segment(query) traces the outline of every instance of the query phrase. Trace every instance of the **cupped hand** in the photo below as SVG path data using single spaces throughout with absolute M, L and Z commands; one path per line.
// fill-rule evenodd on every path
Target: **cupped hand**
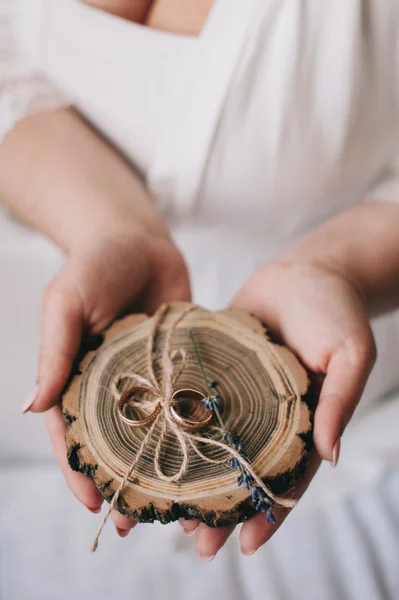
M 314 422 L 314 442 L 317 453 L 312 457 L 307 473 L 296 489 L 296 498 L 300 498 L 317 470 L 321 459 L 330 461 L 334 467 L 338 462 L 341 437 L 358 403 L 375 360 L 376 352 L 374 340 L 360 290 L 342 274 L 317 265 L 277 262 L 260 269 L 247 281 L 234 299 L 232 305 L 245 310 L 261 319 L 276 338 L 292 349 L 318 382 L 321 389 Z M 289 513 L 286 509 L 276 509 L 277 525 L 269 524 L 261 512 L 242 525 L 240 535 L 241 551 L 247 555 L 252 554 L 270 538 Z M 211 559 L 223 545 L 234 528 L 212 529 L 200 523 L 196 536 L 196 547 L 203 560 Z M 198 522 L 181 522 L 187 533 L 192 533 Z
M 47 288 L 43 297 L 41 343 L 38 373 L 38 386 L 24 411 L 44 412 L 54 452 L 72 492 L 92 512 L 100 512 L 103 500 L 92 480 L 70 469 L 67 460 L 65 442 L 65 426 L 60 403 L 60 397 L 79 350 L 84 335 L 99 334 L 117 317 L 132 310 L 152 313 L 164 302 L 190 300 L 190 289 L 187 270 L 181 255 L 163 230 L 147 233 L 132 225 L 124 224 L 120 227 L 115 227 L 71 253 L 64 267 Z M 134 523 L 115 511 L 112 516 L 120 536 L 126 535 Z

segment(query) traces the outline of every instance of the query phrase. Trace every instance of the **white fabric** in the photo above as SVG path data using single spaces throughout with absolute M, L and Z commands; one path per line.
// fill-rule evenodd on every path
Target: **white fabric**
M 240 557 L 238 540 L 235 534 L 212 564 L 200 564 L 194 549 L 193 540 L 185 537 L 177 525 L 162 526 L 158 524 L 138 526 L 125 541 L 118 538 L 111 526 L 106 528 L 97 554 L 91 555 L 88 548 L 100 518 L 85 511 L 68 492 L 61 473 L 54 467 L 38 466 L 34 469 L 16 465 L 12 468 L 0 468 L 0 597 L 5 600 L 107 600 L 114 598 L 137 600 L 277 600 L 397 600 L 399 591 L 399 502 L 399 472 L 387 476 L 375 486 L 360 490 L 350 499 L 300 516 L 294 512 L 270 543 L 251 558 Z
M 329 216 L 367 197 L 398 202 L 399 78 L 399 6 L 396 0 L 297 0 L 217 0 L 199 39 L 154 32 L 84 6 L 76 0 L 1 0 L 0 63 L 0 135 L 5 135 L 24 114 L 71 102 L 141 170 L 189 263 L 196 301 L 213 309 L 222 307 L 257 266 L 273 258 L 292 241 Z M 68 495 L 55 469 L 41 466 L 51 456 L 40 418 L 19 416 L 20 401 L 34 381 L 37 344 L 36 318 L 42 289 L 63 262 L 61 254 L 38 234 L 30 232 L 0 214 L 0 274 L 3 284 L 0 299 L 0 377 L 2 384 L 0 433 L 1 481 L 0 509 L 0 595 L 4 600 L 95 597 L 101 600 L 117 589 L 109 573 L 118 572 L 122 598 L 127 596 L 133 561 L 126 561 L 125 551 L 111 544 L 111 533 L 103 542 L 104 562 L 83 569 L 87 575 L 65 586 L 66 573 L 92 559 L 75 548 L 91 535 L 86 514 Z M 398 590 L 393 530 L 399 516 L 378 490 L 383 473 L 399 466 L 398 414 L 399 410 L 399 318 L 397 314 L 380 318 L 374 325 L 380 357 L 358 411 L 343 441 L 342 462 L 336 472 L 324 465 L 297 511 L 297 529 L 288 525 L 276 536 L 275 550 L 260 555 L 276 574 L 267 579 L 256 557 L 252 571 L 233 551 L 212 566 L 209 587 L 219 598 L 255 598 L 259 589 L 273 600 L 291 598 L 297 585 L 311 579 L 315 587 L 302 598 L 363 600 L 396 599 Z M 141 528 L 135 551 L 141 570 L 150 552 L 163 553 L 164 570 L 176 568 L 174 586 L 162 571 L 157 580 L 144 569 L 137 597 L 197 598 L 188 591 L 190 572 L 201 583 L 203 570 L 173 546 L 173 528 Z M 374 518 L 390 542 L 386 543 L 371 525 L 357 526 L 354 516 L 365 506 L 378 506 L 383 514 Z M 10 42 L 3 36 L 6 26 L 24 60 L 9 61 Z M 26 580 L 17 576 L 20 558 L 33 565 Z M 397 477 L 384 480 L 393 494 L 398 492 Z M 360 487 L 358 500 L 343 500 Z M 50 569 L 43 573 L 43 562 L 49 560 Z M 6 63 L 8 86 L 3 86 Z M 287 572 L 296 559 L 298 568 Z M 180 564 L 188 569 L 185 580 Z M 48 501 L 42 490 L 51 490 Z M 366 545 L 373 556 L 364 555 Z
M 399 202 L 399 152 L 396 155 L 381 174 L 380 179 L 367 194 L 370 200 L 386 200 Z
M 398 8 L 392 1 L 382 5 L 354 2 L 324 2 L 322 10 L 317 2 L 266 2 L 217 1 L 201 36 L 197 39 L 154 32 L 90 8 L 74 0 L 37 1 L 41 19 L 26 19 L 27 4 L 20 0 L 14 32 L 29 55 L 86 116 L 145 171 L 158 202 L 170 218 L 174 235 L 187 257 L 192 272 L 196 299 L 204 305 L 217 308 L 226 303 L 254 268 L 279 252 L 290 240 L 307 231 L 314 223 L 358 200 L 361 191 L 380 196 L 384 185 L 395 185 L 395 176 L 379 180 L 394 152 L 398 137 L 398 110 L 397 53 L 392 52 L 398 27 Z M 375 327 L 380 359 L 358 412 L 361 416 L 399 385 L 399 374 L 395 359 L 399 351 L 398 316 L 381 318 Z M 346 479 L 358 486 L 360 474 L 371 472 L 371 465 L 365 459 L 369 436 L 365 433 L 353 451 L 365 467 Z M 379 459 L 381 469 L 399 454 L 399 439 L 386 444 L 387 460 Z M 331 498 L 347 487 L 335 483 L 329 487 Z M 212 250 L 212 261 L 204 262 L 206 246 Z M 394 420 L 387 415 L 386 428 L 393 427 Z M 390 434 L 381 430 L 382 446 Z M 378 186 L 374 189 L 366 184 L 378 179 Z M 33 4 L 29 3 L 29 16 L 34 15 Z M 151 69 L 148 78 L 142 64 Z M 307 168 L 317 160 L 316 169 Z
M 325 464 L 291 517 L 267 547 L 249 559 L 239 556 L 237 533 L 212 565 L 200 565 L 192 544 L 176 526 L 139 526 L 126 541 L 118 539 L 111 524 L 106 527 L 98 554 L 89 554 L 89 546 L 101 518 L 87 513 L 68 490 L 61 473 L 51 458 L 50 446 L 40 415 L 20 415 L 21 402 L 35 378 L 38 339 L 37 322 L 41 291 L 63 262 L 62 254 L 43 237 L 22 227 L 0 212 L 0 281 L 4 282 L 0 299 L 1 330 L 0 343 L 0 379 L 2 386 L 0 407 L 0 599 L 5 600 L 88 600 L 108 600 L 110 596 L 138 600 L 201 600 L 205 597 L 227 600 L 292 600 L 398 600 L 399 472 L 380 480 L 381 469 L 395 468 L 395 439 L 399 414 L 390 411 L 390 404 L 362 419 L 351 434 L 344 438 L 341 463 L 335 471 Z M 387 462 L 386 447 L 382 436 L 368 437 L 371 419 L 373 431 L 385 430 L 392 448 L 391 462 Z M 357 444 L 364 448 L 368 446 L 365 462 L 359 462 Z M 328 496 L 336 486 L 347 499 Z M 354 488 L 353 479 L 358 488 L 354 496 L 347 493 Z
M 29 52 L 29 42 L 32 38 L 33 33 L 38 33 L 37 27 L 40 16 L 40 3 L 37 3 L 35 11 L 29 20 L 29 11 L 23 15 L 30 27 L 30 31 L 25 32 L 21 41 L 17 31 L 22 6 L 13 0 L 0 0 L 0 142 L 10 130 L 23 118 L 43 111 L 56 109 L 69 104 L 67 98 L 48 81 L 35 63 L 35 52 Z M 37 34 L 34 38 L 34 48 L 38 54 L 38 37 Z
M 38 320 L 42 290 L 60 268 L 64 260 L 62 253 L 50 242 L 41 236 L 12 221 L 7 214 L 0 211 L 0 281 L 6 282 L 2 289 L 0 307 L 2 335 L 0 339 L 0 356 L 7 359 L 0 361 L 0 379 L 5 385 L 0 402 L 0 456 L 7 464 L 16 461 L 39 463 L 51 457 L 51 450 L 41 417 L 21 416 L 20 405 L 32 386 L 36 376 L 37 352 L 39 343 Z M 340 468 L 333 471 L 326 462 L 320 470 L 312 487 L 306 495 L 297 510 L 302 512 L 324 505 L 337 502 L 339 498 L 378 478 L 383 472 L 398 467 L 397 446 L 397 424 L 399 420 L 399 393 L 393 393 L 372 410 L 362 409 L 358 418 L 354 418 L 344 437 Z M 228 256 L 222 261 L 219 256 L 216 264 L 210 262 L 203 270 L 203 257 L 195 250 L 208 234 L 210 241 L 219 240 L 220 247 L 234 248 L 234 241 L 245 243 L 245 234 L 237 230 L 230 233 L 231 238 L 221 229 L 197 227 L 189 231 L 175 229 L 175 234 L 182 247 L 191 250 L 188 254 L 192 270 L 196 274 L 194 294 L 205 305 L 211 305 L 217 292 L 223 299 L 225 285 L 233 287 L 235 278 L 243 277 L 253 266 L 250 261 L 237 255 L 234 273 L 228 270 Z M 383 341 L 390 338 L 394 342 L 398 334 L 388 317 L 383 317 L 376 328 Z M 382 384 L 376 370 L 369 385 L 369 391 L 362 402 L 372 405 L 378 389 Z M 262 241 L 253 236 L 252 249 L 262 248 Z M 382 362 L 390 360 L 390 356 L 381 355 Z M 394 374 L 396 363 L 391 367 Z

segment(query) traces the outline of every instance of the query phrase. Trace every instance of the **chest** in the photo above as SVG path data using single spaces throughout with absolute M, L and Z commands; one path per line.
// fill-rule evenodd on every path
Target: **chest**
M 362 193 L 389 161 L 399 144 L 399 56 L 397 45 L 399 30 L 399 10 L 395 0 L 382 3 L 335 0 L 295 2 L 288 0 L 264 2 L 257 0 L 219 0 L 214 4 L 199 37 L 168 34 L 95 11 L 78 16 L 76 1 L 58 0 L 49 6 L 46 53 L 48 71 L 74 100 L 78 108 L 135 163 L 143 166 L 144 173 L 156 198 L 165 209 L 182 215 L 201 211 L 213 218 L 266 223 L 272 228 L 290 213 L 294 223 L 347 205 Z M 82 15 L 86 25 L 82 34 L 74 25 Z
M 147 16 L 146 23 L 149 27 L 175 33 L 195 36 L 199 35 L 210 13 L 214 0 L 190 0 L 188 3 L 187 0 L 154 0 Z
M 100 10 L 113 14 L 130 21 L 140 23 L 152 28 L 175 33 L 195 36 L 199 34 L 208 16 L 214 0 L 180 0 L 82 0 L 86 3 Z

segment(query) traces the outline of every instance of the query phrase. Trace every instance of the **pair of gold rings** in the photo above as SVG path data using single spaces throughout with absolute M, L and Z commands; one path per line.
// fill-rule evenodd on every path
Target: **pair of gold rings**
M 175 392 L 172 397 L 171 416 L 180 427 L 187 432 L 199 430 L 207 426 L 211 421 L 213 417 L 213 412 L 204 408 L 205 418 L 197 420 L 189 418 L 182 415 L 177 408 L 179 404 L 184 401 L 195 401 L 202 404 L 205 397 L 201 392 L 191 389 L 182 389 Z M 120 419 L 131 427 L 145 427 L 152 423 L 158 416 L 162 409 L 160 401 L 157 403 L 152 413 L 141 419 L 132 419 L 126 416 L 125 411 L 125 406 L 134 399 L 138 405 L 145 395 L 153 394 L 152 390 L 144 386 L 135 386 L 123 393 L 118 403 L 118 411 Z

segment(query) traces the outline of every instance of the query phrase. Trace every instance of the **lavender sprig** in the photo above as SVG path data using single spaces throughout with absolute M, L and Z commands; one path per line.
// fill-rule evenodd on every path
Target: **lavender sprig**
M 212 393 L 217 385 L 216 381 L 208 382 L 204 369 L 202 361 L 197 344 L 194 337 L 192 330 L 191 329 L 189 335 L 193 344 L 196 355 L 202 374 L 207 390 L 211 392 L 210 397 L 205 399 L 208 403 L 209 409 L 214 411 L 221 427 L 224 432 L 227 433 L 225 426 L 221 418 L 220 413 L 218 409 L 218 404 L 220 400 L 220 397 Z
M 214 392 L 218 386 L 218 381 L 213 381 L 209 382 L 206 376 L 199 350 L 191 329 L 189 335 L 194 347 L 195 352 L 207 390 L 209 391 L 209 396 L 203 400 L 206 409 L 213 411 L 216 416 L 223 431 L 222 439 L 231 448 L 238 452 L 242 458 L 248 462 L 248 457 L 245 451 L 243 443 L 237 434 L 228 432 L 224 424 L 219 410 L 220 404 L 220 395 Z M 266 494 L 262 488 L 258 487 L 251 474 L 245 469 L 237 458 L 233 457 L 229 457 L 227 461 L 231 468 L 239 470 L 237 481 L 238 486 L 244 485 L 251 493 L 251 497 L 256 510 L 262 512 L 266 513 L 266 519 L 268 523 L 276 524 L 276 519 L 273 513 L 273 502 Z

